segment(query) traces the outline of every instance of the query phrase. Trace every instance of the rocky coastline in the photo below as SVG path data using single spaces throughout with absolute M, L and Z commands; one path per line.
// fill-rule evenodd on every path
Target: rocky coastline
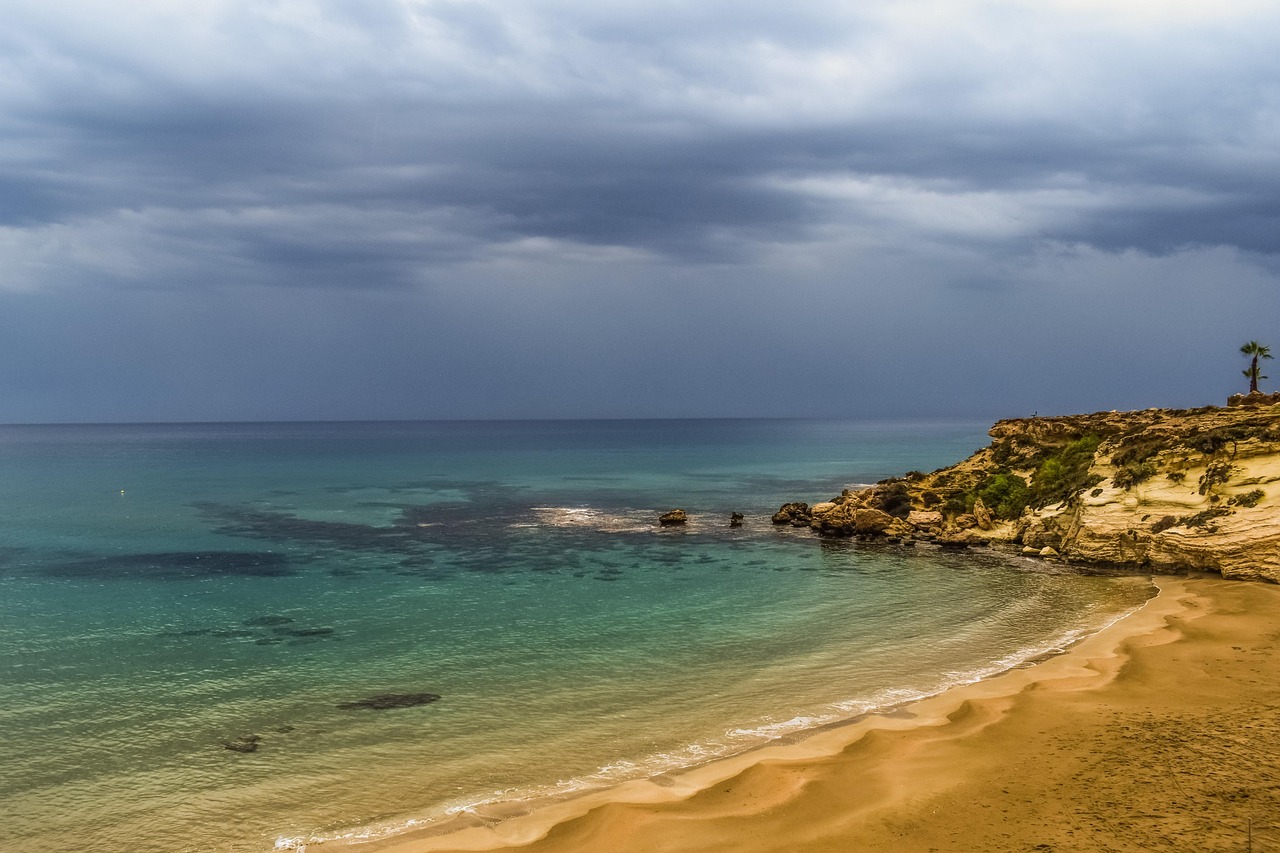
M 1159 572 L 1210 571 L 1228 578 L 1280 583 L 1280 396 L 1233 399 L 1228 407 L 1147 410 L 1001 420 L 988 432 L 993 442 L 958 464 L 929 473 L 913 472 L 818 502 L 789 501 L 772 516 L 773 524 L 811 528 L 817 535 L 887 540 L 909 545 L 922 541 L 949 548 L 992 546 L 1016 549 L 1025 555 L 1080 564 Z

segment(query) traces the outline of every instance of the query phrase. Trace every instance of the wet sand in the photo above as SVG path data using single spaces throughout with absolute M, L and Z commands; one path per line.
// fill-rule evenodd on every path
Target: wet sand
M 1246 850 L 1251 827 L 1254 851 L 1280 850 L 1280 587 L 1208 578 L 1162 580 L 1162 593 L 1140 611 L 1054 658 L 927 699 L 889 716 L 875 716 L 669 777 L 630 783 L 517 815 L 472 815 L 473 826 L 445 835 L 406 835 L 349 848 L 382 853 L 511 849 L 524 853 L 692 851 L 1235 851 Z

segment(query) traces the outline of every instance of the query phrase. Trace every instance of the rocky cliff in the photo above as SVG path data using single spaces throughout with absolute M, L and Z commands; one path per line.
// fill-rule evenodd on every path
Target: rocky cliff
M 990 431 L 992 443 L 961 463 L 929 474 L 914 472 L 815 504 L 787 503 L 774 517 L 774 523 L 807 526 L 827 536 L 889 537 L 907 543 L 924 539 L 949 548 L 991 544 L 1018 547 L 1023 553 L 1073 562 L 1168 571 L 1192 569 L 1220 572 L 1224 577 L 1280 582 L 1280 404 L 1268 398 L 1261 405 L 1185 410 L 1159 409 L 999 421 Z

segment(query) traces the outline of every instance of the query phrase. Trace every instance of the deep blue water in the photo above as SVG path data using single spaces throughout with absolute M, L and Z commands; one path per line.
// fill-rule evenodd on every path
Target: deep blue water
M 0 646 L 1 848 L 21 852 L 77 846 L 97 851 L 266 850 L 278 841 L 392 828 L 480 803 L 611 783 L 747 748 L 769 737 L 890 704 L 999 670 L 1095 628 L 1146 597 L 1141 580 L 1054 574 L 1015 559 L 819 540 L 805 532 L 773 528 L 767 516 L 784 501 L 827 499 L 844 487 L 953 463 L 985 443 L 985 423 L 730 420 L 658 421 L 0 426 Z M 439 701 L 384 712 L 338 706 L 386 692 L 438 694 Z M 656 515 L 678 505 L 692 515 L 687 530 L 659 530 Z M 259 739 L 256 753 L 224 748 L 251 735 Z M 732 510 L 748 516 L 740 530 L 727 526 Z

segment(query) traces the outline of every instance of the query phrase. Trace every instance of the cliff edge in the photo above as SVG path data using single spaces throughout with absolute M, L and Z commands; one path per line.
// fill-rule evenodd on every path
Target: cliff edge
M 773 518 L 774 523 L 808 527 L 826 536 L 888 537 L 903 542 L 930 541 L 947 548 L 1001 543 L 1021 548 L 1024 554 L 1079 563 L 1168 571 L 1193 569 L 1217 572 L 1226 578 L 1280 582 L 1280 404 L 1268 397 L 1263 405 L 1183 410 L 1161 409 L 997 421 L 990 431 L 992 443 L 958 464 L 930 473 L 913 472 L 815 504 L 788 503 Z

